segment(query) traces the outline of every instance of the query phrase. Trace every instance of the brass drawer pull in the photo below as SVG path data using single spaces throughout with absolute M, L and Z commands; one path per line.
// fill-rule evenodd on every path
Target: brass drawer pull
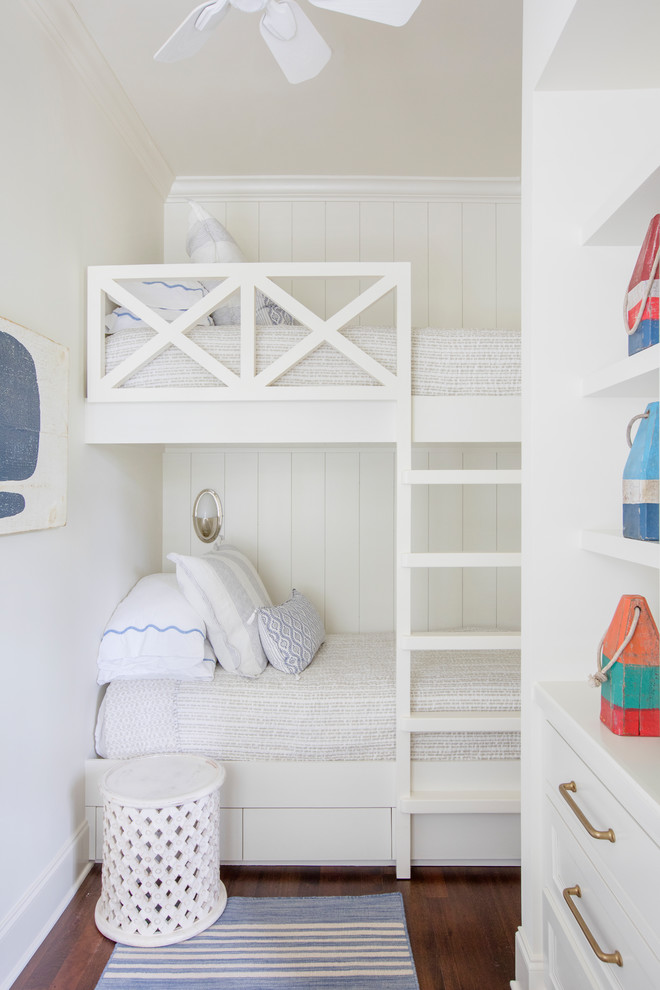
M 614 832 L 611 828 L 606 830 L 597 830 L 591 824 L 568 792 L 577 793 L 577 787 L 574 781 L 570 781 L 559 785 L 559 790 L 562 796 L 590 836 L 596 839 L 608 840 L 613 843 L 616 841 Z
M 614 964 L 619 966 L 623 966 L 623 961 L 621 955 L 618 951 L 607 953 L 600 948 L 589 928 L 572 900 L 573 897 L 582 897 L 579 885 L 574 886 L 566 888 L 562 891 L 564 899 L 593 951 L 599 960 L 605 963 Z

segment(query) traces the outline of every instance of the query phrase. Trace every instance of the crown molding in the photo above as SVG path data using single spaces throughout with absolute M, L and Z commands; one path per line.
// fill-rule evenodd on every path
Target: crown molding
M 167 196 L 174 179 L 173 173 L 153 141 L 140 117 L 102 54 L 82 22 L 69 0 L 25 0 L 25 4 L 84 82 L 87 88 L 141 165 L 150 180 L 163 199 Z
M 167 200 L 168 204 L 184 202 L 190 199 L 197 199 L 206 202 L 235 200 L 292 200 L 301 201 L 324 200 L 375 200 L 457 202 L 489 202 L 516 203 L 520 201 L 520 178 L 464 178 L 357 176 L 308 176 L 181 176 L 174 180 Z

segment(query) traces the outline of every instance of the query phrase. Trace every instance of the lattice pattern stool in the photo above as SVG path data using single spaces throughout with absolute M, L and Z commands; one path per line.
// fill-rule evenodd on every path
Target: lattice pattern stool
M 227 900 L 226 890 L 220 878 L 219 828 L 220 790 L 225 774 L 224 768 L 211 759 L 185 754 L 139 757 L 109 771 L 100 783 L 104 802 L 104 827 L 102 893 L 96 906 L 95 921 L 100 932 L 114 941 L 133 946 L 164 945 L 182 941 L 206 929 L 222 914 Z

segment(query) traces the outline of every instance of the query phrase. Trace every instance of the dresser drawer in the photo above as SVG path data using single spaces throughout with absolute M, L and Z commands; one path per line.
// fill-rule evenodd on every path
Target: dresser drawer
M 574 933 L 569 930 L 555 908 L 554 901 L 545 893 L 543 904 L 544 926 L 544 952 L 546 963 L 546 974 L 550 990 L 601 990 L 602 986 L 583 959 L 574 941 Z
M 637 927 L 656 952 L 660 955 L 660 849 L 558 733 L 546 722 L 544 743 L 546 792 L 557 812 L 571 833 L 584 849 Z M 611 829 L 615 842 L 591 836 L 577 814 L 579 810 L 597 831 L 606 832 Z M 576 789 L 560 791 L 560 784 L 574 783 Z
M 545 818 L 545 838 L 546 861 L 544 867 L 546 890 L 556 905 L 556 911 L 568 930 L 574 932 L 575 941 L 580 947 L 599 986 L 609 986 L 623 990 L 657 990 L 660 985 L 660 960 L 651 949 L 633 921 L 607 884 L 560 814 L 550 801 L 546 801 Z M 620 953 L 622 965 L 600 960 L 571 909 L 571 903 L 600 949 L 607 954 Z M 567 898 L 564 892 L 573 890 L 572 895 Z M 651 923 L 658 923 L 656 915 Z

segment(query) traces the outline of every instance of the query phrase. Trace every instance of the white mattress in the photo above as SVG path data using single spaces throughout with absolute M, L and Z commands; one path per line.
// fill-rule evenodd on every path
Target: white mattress
M 228 673 L 218 666 L 213 682 L 141 681 L 115 681 L 109 684 L 100 710 L 96 733 L 97 754 L 106 758 L 129 758 L 156 752 L 194 752 L 225 760 L 395 760 L 395 671 L 393 634 L 331 634 L 309 667 L 297 678 L 270 667 L 253 681 Z M 520 659 L 518 651 L 413 653 L 413 710 L 518 710 L 520 706 Z M 432 734 L 413 738 L 413 757 L 419 760 L 506 760 L 519 758 L 519 733 L 512 732 Z
M 445 329 L 425 328 L 412 331 L 413 359 L 412 363 L 413 395 L 514 395 L 520 393 L 520 335 L 517 331 L 493 329 Z M 221 386 L 217 379 L 176 347 L 170 347 L 149 364 L 131 376 L 123 387 L 141 388 Z M 278 380 L 277 384 L 289 386 L 336 384 L 365 385 L 373 384 L 373 379 L 329 345 L 323 345 Z M 240 374 L 240 328 L 228 326 L 197 326 L 188 334 L 189 338 L 235 373 Z M 396 338 L 394 329 L 378 327 L 357 327 L 344 330 L 345 336 L 392 372 L 396 371 Z M 306 335 L 307 331 L 296 326 L 277 326 L 257 329 L 257 372 L 263 370 Z M 144 327 L 124 330 L 106 337 L 106 373 L 111 371 L 154 335 L 154 331 Z

